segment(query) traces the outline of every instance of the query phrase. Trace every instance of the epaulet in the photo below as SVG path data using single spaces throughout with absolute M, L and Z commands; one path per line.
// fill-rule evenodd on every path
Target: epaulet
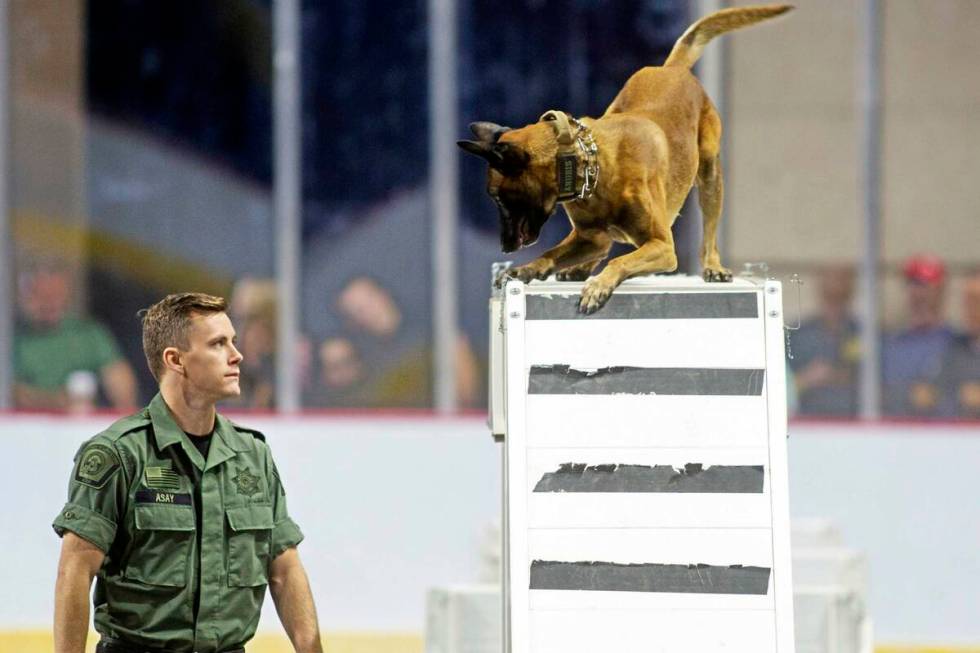
M 127 434 L 144 428 L 150 424 L 151 420 L 148 409 L 145 408 L 134 414 L 116 421 L 96 437 L 104 437 L 114 441 Z
M 265 435 L 259 431 L 249 427 L 244 426 L 230 420 L 228 420 L 234 429 L 238 432 L 248 434 L 263 442 L 267 441 Z

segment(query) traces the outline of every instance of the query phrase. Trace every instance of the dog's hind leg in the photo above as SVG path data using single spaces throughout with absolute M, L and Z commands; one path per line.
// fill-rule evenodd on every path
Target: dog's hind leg
M 733 280 L 731 271 L 722 266 L 717 246 L 717 231 L 722 209 L 724 188 L 719 152 L 721 137 L 721 122 L 716 110 L 709 103 L 703 112 L 699 127 L 699 167 L 697 175 L 698 197 L 703 217 L 703 236 L 701 250 L 702 275 L 706 282 L 725 282 Z

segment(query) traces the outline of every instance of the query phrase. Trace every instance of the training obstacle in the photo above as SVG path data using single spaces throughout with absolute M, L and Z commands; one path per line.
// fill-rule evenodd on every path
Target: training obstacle
M 638 652 L 794 652 L 786 451 L 786 401 L 782 289 L 777 281 L 738 278 L 730 284 L 709 284 L 691 276 L 633 278 L 621 285 L 601 311 L 585 317 L 576 310 L 582 283 L 509 281 L 491 297 L 490 428 L 503 445 L 503 639 L 508 653 Z

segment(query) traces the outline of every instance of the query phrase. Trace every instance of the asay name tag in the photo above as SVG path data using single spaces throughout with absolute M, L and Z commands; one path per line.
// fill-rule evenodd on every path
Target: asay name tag
M 190 494 L 185 494 L 162 492 L 154 490 L 141 489 L 136 492 L 135 499 L 136 503 L 165 504 L 191 505 L 191 498 Z

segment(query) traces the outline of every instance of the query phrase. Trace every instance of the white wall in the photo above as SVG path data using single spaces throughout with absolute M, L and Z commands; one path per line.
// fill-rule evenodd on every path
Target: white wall
M 284 478 L 291 511 L 308 536 L 300 549 L 310 573 L 324 630 L 423 630 L 424 593 L 427 587 L 475 581 L 479 570 L 478 549 L 486 527 L 498 517 L 500 449 L 492 443 L 481 418 L 267 418 L 241 420 L 266 432 Z M 847 544 L 868 552 L 871 570 L 871 609 L 879 642 L 980 643 L 980 624 L 975 617 L 977 589 L 980 582 L 980 503 L 977 499 L 977 470 L 980 463 L 980 425 L 957 427 L 792 425 L 789 450 L 792 515 L 830 517 L 840 525 Z M 64 501 L 72 457 L 80 442 L 112 421 L 104 416 L 82 419 L 0 416 L 0 445 L 5 463 L 0 479 L 2 514 L 0 577 L 6 590 L 18 600 L 0 602 L 0 628 L 45 627 L 50 618 L 58 542 L 49 525 Z M 263 628 L 278 628 L 270 601 L 263 616 Z

